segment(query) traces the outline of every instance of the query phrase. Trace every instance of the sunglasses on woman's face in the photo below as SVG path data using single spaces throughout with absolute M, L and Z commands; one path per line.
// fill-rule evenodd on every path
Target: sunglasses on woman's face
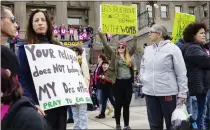
M 125 49 L 125 47 L 123 46 L 118 46 L 118 49 Z
M 3 18 L 9 18 L 12 23 L 13 23 L 17 22 L 15 21 L 15 17 L 0 17 Z

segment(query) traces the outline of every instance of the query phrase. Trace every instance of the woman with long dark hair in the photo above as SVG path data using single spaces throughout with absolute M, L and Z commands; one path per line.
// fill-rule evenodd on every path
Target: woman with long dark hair
M 34 84 L 26 54 L 24 47 L 25 44 L 54 44 L 59 45 L 59 42 L 56 41 L 53 36 L 53 27 L 49 17 L 47 13 L 43 11 L 39 10 L 34 10 L 30 15 L 26 32 L 26 38 L 24 42 L 19 42 L 18 44 L 19 46 L 18 55 L 20 63 L 19 74 L 19 78 L 20 82 L 24 89 L 24 91 L 23 95 L 30 98 L 38 105 L 38 101 L 36 92 Z M 68 107 L 65 106 L 61 107 L 55 108 L 48 110 L 45 111 L 46 115 L 46 118 L 49 122 L 53 130 L 54 129 L 65 130 L 66 128 L 67 112 L 67 108 Z

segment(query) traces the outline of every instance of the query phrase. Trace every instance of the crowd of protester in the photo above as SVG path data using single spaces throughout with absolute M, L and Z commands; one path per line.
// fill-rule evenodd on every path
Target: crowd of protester
M 170 42 L 171 38 L 168 34 L 166 27 L 162 25 L 156 24 L 151 27 L 149 34 L 149 38 L 152 45 L 145 45 L 144 54 L 140 65 L 139 76 L 136 72 L 135 62 L 132 57 L 135 53 L 139 42 L 137 36 L 133 36 L 133 43 L 130 48 L 125 41 L 118 41 L 116 50 L 114 50 L 108 45 L 110 35 L 102 33 L 100 27 L 97 33 L 99 34 L 102 43 L 107 55 L 99 55 L 97 67 L 93 73 L 89 71 L 88 62 L 82 59 L 83 50 L 80 46 L 68 47 L 76 53 L 83 75 L 85 84 L 89 87 L 89 92 L 94 104 L 74 104 L 70 106 L 64 106 L 44 111 L 40 108 L 34 84 L 24 46 L 26 44 L 50 44 L 61 45 L 56 37 L 60 36 L 64 40 L 67 33 L 75 34 L 71 26 L 64 30 L 65 26 L 62 24 L 59 28 L 52 24 L 47 13 L 40 10 L 33 11 L 29 17 L 26 32 L 26 39 L 17 41 L 18 49 L 17 56 L 12 50 L 5 46 L 9 39 L 14 40 L 17 36 L 18 26 L 12 13 L 10 8 L 1 6 L 1 100 L 1 127 L 5 130 L 14 129 L 29 130 L 48 130 L 53 129 L 66 130 L 66 123 L 74 123 L 73 129 L 88 129 L 88 106 L 92 107 L 92 110 L 99 109 L 99 115 L 95 115 L 97 119 L 102 119 L 106 118 L 105 111 L 108 105 L 108 111 L 107 115 L 109 115 L 114 111 L 113 117 L 116 123 L 116 129 L 119 130 L 123 128 L 120 121 L 122 108 L 123 108 L 124 130 L 130 130 L 130 105 L 133 93 L 133 86 L 143 86 L 138 93 L 143 97 L 145 96 L 149 125 L 151 130 L 163 130 L 164 120 L 167 130 L 171 130 L 171 120 L 173 111 L 180 105 L 187 104 L 189 113 L 193 114 L 198 113 L 194 118 L 198 126 L 198 130 L 209 130 L 210 128 L 210 71 L 210 49 L 209 44 L 206 44 L 206 39 L 205 34 L 207 30 L 206 26 L 202 23 L 193 23 L 188 25 L 184 31 L 182 39 L 175 45 Z M 76 32 L 78 38 L 82 34 L 86 33 L 88 38 L 93 33 L 93 29 L 89 25 L 87 29 L 80 27 Z M 69 39 L 75 41 L 75 35 Z M 67 120 L 67 110 L 70 114 Z M 57 35 L 55 35 L 55 27 L 57 30 Z M 191 100 L 196 99 L 194 103 Z
M 93 37 L 94 30 L 89 24 L 88 27 L 84 27 L 80 26 L 78 27 L 70 25 L 67 27 L 62 23 L 60 27 L 58 27 L 54 22 L 53 24 L 53 33 L 55 38 L 56 38 L 60 37 L 60 40 L 67 40 L 66 36 L 67 37 L 69 37 L 68 41 L 74 41 L 89 40 Z

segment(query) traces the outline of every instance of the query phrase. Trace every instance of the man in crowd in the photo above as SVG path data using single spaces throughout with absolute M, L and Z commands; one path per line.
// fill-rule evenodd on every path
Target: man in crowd
M 8 39 L 14 39 L 16 35 L 16 30 L 18 26 L 15 20 L 15 18 L 11 11 L 11 9 L 7 7 L 3 6 L 1 6 L 1 68 L 7 69 L 11 71 L 11 75 L 12 75 L 16 76 L 17 74 L 18 69 L 19 65 L 18 59 L 16 55 L 5 45 L 9 44 L 7 43 Z
M 93 34 L 94 29 L 89 25 L 88 25 L 87 29 L 88 35 Z

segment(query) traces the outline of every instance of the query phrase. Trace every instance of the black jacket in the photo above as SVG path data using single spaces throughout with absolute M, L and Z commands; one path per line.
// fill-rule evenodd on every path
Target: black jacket
M 15 76 L 17 75 L 19 66 L 19 62 L 17 57 L 15 53 L 9 48 L 3 45 L 1 45 L 1 68 L 5 69 L 9 69 L 10 70 L 12 75 Z
M 93 87 L 99 89 L 100 89 L 100 81 L 98 78 L 95 82 L 95 78 L 97 78 L 95 76 L 96 70 L 99 65 L 98 63 L 97 66 L 95 70 L 94 71 Z M 102 71 L 103 73 L 102 68 L 102 64 L 98 69 L 96 76 L 102 75 Z
M 186 43 L 180 48 L 182 51 L 185 62 L 186 63 L 188 80 L 188 85 L 189 91 L 191 96 L 204 95 L 205 95 L 210 87 L 210 57 L 204 49 L 205 48 L 201 45 L 197 43 Z
M 51 128 L 47 121 L 46 121 L 44 117 L 41 116 L 38 112 L 36 108 L 33 104 L 28 98 L 24 97 L 21 98 L 13 103 L 9 109 L 7 114 L 4 117 L 1 123 L 1 129 L 4 130 L 51 130 Z

